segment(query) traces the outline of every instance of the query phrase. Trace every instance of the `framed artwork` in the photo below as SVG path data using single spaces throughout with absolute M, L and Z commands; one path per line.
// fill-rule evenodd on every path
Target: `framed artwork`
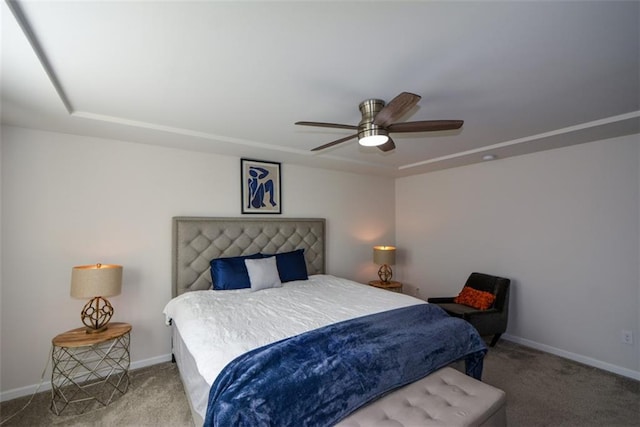
M 241 159 L 241 188 L 242 214 L 281 214 L 281 182 L 280 163 L 262 161 L 247 159 Z

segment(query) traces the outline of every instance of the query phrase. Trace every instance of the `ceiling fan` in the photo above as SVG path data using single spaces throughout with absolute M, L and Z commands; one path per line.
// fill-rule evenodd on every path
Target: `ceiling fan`
M 358 125 L 350 125 L 320 122 L 298 121 L 296 125 L 323 127 L 356 130 L 355 134 L 336 140 L 310 150 L 317 151 L 325 149 L 357 137 L 360 144 L 364 146 L 376 146 L 384 152 L 395 149 L 395 144 L 388 133 L 427 132 L 459 129 L 463 124 L 463 120 L 434 120 L 394 123 L 397 119 L 401 117 L 417 104 L 421 97 L 415 94 L 404 92 L 397 96 L 387 104 L 383 100 L 375 99 L 369 99 L 360 103 L 359 108 L 363 117 Z

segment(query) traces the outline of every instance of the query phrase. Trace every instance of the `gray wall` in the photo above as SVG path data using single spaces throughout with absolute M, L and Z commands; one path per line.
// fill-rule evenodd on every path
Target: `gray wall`
M 639 255 L 640 233 L 640 152 L 636 135 L 395 180 L 282 164 L 284 216 L 327 217 L 328 272 L 364 282 L 376 277 L 376 268 L 371 261 L 373 244 L 398 244 L 399 253 L 393 276 L 405 282 L 405 289 L 422 297 L 456 294 L 471 270 L 502 274 L 514 280 L 508 338 L 632 377 L 639 377 L 640 303 Z M 1 212 L 0 398 L 4 400 L 33 392 L 47 359 L 51 337 L 80 325 L 79 313 L 85 302 L 69 297 L 70 270 L 75 265 L 95 262 L 124 264 L 123 294 L 110 298 L 115 308 L 114 320 L 132 323 L 132 367 L 140 367 L 169 358 L 169 335 L 161 311 L 170 296 L 170 233 L 172 215 L 238 216 L 240 211 L 239 158 L 8 127 L 2 127 L 0 171 L 2 175 Z M 634 346 L 622 345 L 619 338 L 622 328 L 634 331 Z
M 32 392 L 47 359 L 51 339 L 59 333 L 81 326 L 80 312 L 86 301 L 69 297 L 70 275 L 72 266 L 99 262 L 121 264 L 125 267 L 122 294 L 109 299 L 115 308 L 114 320 L 133 324 L 131 344 L 132 367 L 138 367 L 168 359 L 170 351 L 169 329 L 165 326 L 162 311 L 170 296 L 171 217 L 183 215 L 208 216 L 240 216 L 240 158 L 177 150 L 130 143 L 7 127 L 2 127 L 2 271 L 0 388 L 3 400 Z M 394 244 L 394 181 L 390 179 L 282 164 L 283 217 L 323 217 L 327 219 L 328 272 L 361 281 L 375 277 L 376 268 L 371 262 L 373 244 Z M 388 205 L 381 205 L 379 200 L 390 200 Z
M 639 254 L 639 148 L 638 135 L 591 143 L 396 180 L 396 240 L 405 255 L 402 265 L 396 270 L 411 292 L 417 292 L 423 297 L 456 295 L 471 272 L 477 271 L 509 277 L 513 282 L 508 333 L 513 340 L 609 370 L 640 379 Z M 634 337 L 634 345 L 621 344 L 621 330 L 632 330 Z

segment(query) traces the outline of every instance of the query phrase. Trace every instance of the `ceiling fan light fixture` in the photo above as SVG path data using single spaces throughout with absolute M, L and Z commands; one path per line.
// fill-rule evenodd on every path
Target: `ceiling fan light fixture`
M 389 139 L 388 135 L 383 135 L 379 134 L 381 135 L 371 135 L 363 137 L 359 139 L 359 144 L 365 146 L 377 146 L 385 144 Z
M 358 126 L 358 143 L 363 146 L 373 147 L 382 145 L 389 141 L 388 131 L 384 127 L 374 124 L 373 122 L 377 114 L 383 109 L 385 105 L 384 101 L 377 99 L 369 99 L 360 103 L 359 108 L 362 114 L 362 119 Z
M 361 123 L 359 127 L 358 137 L 358 141 L 360 145 L 365 146 L 377 146 L 385 144 L 389 139 L 388 133 L 385 129 L 375 125 L 371 123 Z

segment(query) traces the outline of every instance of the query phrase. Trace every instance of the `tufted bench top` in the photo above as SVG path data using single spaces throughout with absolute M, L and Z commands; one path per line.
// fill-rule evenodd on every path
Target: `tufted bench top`
M 474 379 L 450 367 L 446 367 L 435 372 L 420 380 L 403 387 L 358 410 L 336 425 L 340 427 L 398 427 L 431 426 L 506 426 L 506 399 L 504 391 Z

